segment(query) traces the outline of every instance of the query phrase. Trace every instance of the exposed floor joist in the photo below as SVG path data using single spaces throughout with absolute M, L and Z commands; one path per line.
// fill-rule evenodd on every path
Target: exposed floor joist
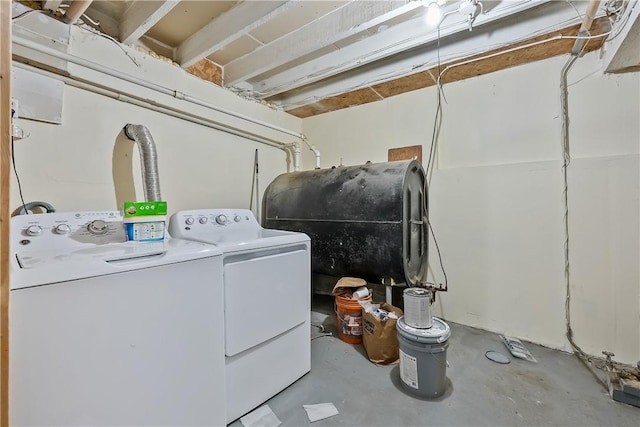
M 296 3 L 292 1 L 267 1 L 265 2 L 242 2 L 212 21 L 183 42 L 177 49 L 177 61 L 185 68 L 194 64 L 200 59 L 209 55 L 214 52 L 219 50 L 286 11 Z
M 302 57 L 368 30 L 400 15 L 422 6 L 419 2 L 404 2 L 352 1 L 338 8 L 291 33 L 257 49 L 252 52 L 225 65 L 225 86 L 231 86 L 277 68 Z
M 411 49 L 426 45 L 438 39 L 444 39 L 457 33 L 467 33 L 468 21 L 464 15 L 450 12 L 441 25 L 439 30 L 424 24 L 424 17 L 417 10 L 402 22 L 390 27 L 375 27 L 375 23 L 371 24 L 373 34 L 364 34 L 359 40 L 297 65 L 290 66 L 275 75 L 262 78 L 249 79 L 254 91 L 263 99 L 329 78 L 339 74 Z M 539 7 L 546 2 L 518 1 L 495 6 L 487 13 L 479 15 L 474 22 L 474 32 L 489 24 L 505 17 Z M 393 10 L 395 16 L 406 13 L 420 3 L 412 2 L 402 8 Z M 389 19 L 391 14 L 387 14 L 384 19 Z M 229 85 L 229 79 L 225 79 L 225 83 Z
M 149 1 L 138 0 L 132 3 L 123 15 L 123 19 L 120 25 L 120 41 L 124 44 L 130 44 L 137 40 L 144 34 L 178 4 L 180 0 Z
M 529 39 L 498 49 L 448 63 L 441 64 L 440 70 L 448 69 L 442 76 L 442 83 L 448 83 L 486 74 L 507 68 L 570 53 L 576 39 L 566 38 L 561 38 L 557 36 L 576 36 L 580 25 L 574 25 L 564 29 Z M 438 75 L 438 66 L 433 68 L 390 81 L 349 92 L 336 96 L 329 97 L 314 103 L 286 111 L 297 117 L 304 118 L 328 112 L 377 101 L 403 93 L 435 85 L 434 76 Z M 608 18 L 603 17 L 595 20 L 590 30 L 592 35 L 600 35 L 609 31 L 610 25 Z M 596 50 L 601 48 L 605 37 L 589 40 L 584 53 Z M 512 49 L 548 39 L 552 41 L 516 50 Z M 471 61 L 473 62 L 458 66 L 454 64 Z M 485 59 L 480 59 L 489 56 Z

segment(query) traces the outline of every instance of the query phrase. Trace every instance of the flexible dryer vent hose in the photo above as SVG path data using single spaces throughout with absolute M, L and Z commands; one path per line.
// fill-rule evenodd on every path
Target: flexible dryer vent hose
M 148 129 L 144 125 L 132 124 L 127 124 L 124 128 L 125 135 L 131 140 L 136 142 L 138 146 L 141 160 L 143 180 L 143 187 L 146 201 L 160 201 L 161 197 L 159 175 L 158 171 L 156 147 L 152 137 Z

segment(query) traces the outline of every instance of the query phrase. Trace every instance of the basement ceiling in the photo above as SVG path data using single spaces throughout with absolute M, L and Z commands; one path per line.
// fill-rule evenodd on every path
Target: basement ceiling
M 427 5 L 434 0 L 368 1 L 327 0 L 195 1 L 183 0 L 151 1 L 147 0 L 111 1 L 92 1 L 81 21 L 128 45 L 136 45 L 168 58 L 188 71 L 247 97 L 266 102 L 300 117 L 304 117 L 379 99 L 433 84 L 440 65 L 483 53 L 503 49 L 520 43 L 560 34 L 575 34 L 588 5 L 587 1 L 507 0 L 498 1 L 456 0 L 440 1 L 443 16 L 439 27 L 426 23 Z M 615 9 L 619 11 L 627 2 L 619 1 L 602 2 L 598 16 Z M 41 1 L 41 7 L 64 11 L 73 1 Z M 554 55 L 569 52 L 574 39 L 566 39 L 561 50 L 549 48 Z M 595 34 L 608 31 L 609 18 L 601 18 Z M 604 37 L 590 44 L 589 51 L 600 47 Z M 482 73 L 471 69 L 467 77 Z M 515 60 L 501 68 L 524 62 Z M 530 60 L 545 58 L 539 53 Z

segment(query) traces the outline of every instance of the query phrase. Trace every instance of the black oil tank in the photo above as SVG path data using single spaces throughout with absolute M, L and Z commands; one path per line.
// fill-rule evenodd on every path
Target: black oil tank
M 373 283 L 381 283 L 391 278 L 397 283 L 412 286 L 418 285 L 427 266 L 427 224 L 425 216 L 427 201 L 425 197 L 425 173 L 420 163 L 414 160 L 339 167 L 281 174 L 269 185 L 265 192 L 263 202 L 263 225 L 268 228 L 303 232 L 310 236 L 312 244 L 312 270 L 317 273 L 335 276 L 354 276 L 363 278 Z

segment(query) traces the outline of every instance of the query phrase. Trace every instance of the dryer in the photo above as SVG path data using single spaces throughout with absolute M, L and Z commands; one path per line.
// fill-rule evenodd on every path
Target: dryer
M 224 394 L 225 366 L 224 361 L 222 263 L 221 252 L 209 245 L 174 239 L 151 243 L 126 242 L 120 212 L 76 212 L 17 216 L 11 219 L 11 228 L 10 381 L 10 413 L 12 425 L 29 426 L 57 425 L 74 426 L 100 425 L 119 426 L 208 426 L 225 424 Z
M 310 238 L 302 233 L 265 229 L 261 227 L 250 210 L 240 209 L 203 209 L 177 212 L 170 218 L 169 232 L 172 237 L 213 244 L 223 253 L 224 297 L 224 312 L 227 422 L 231 422 L 258 406 L 310 371 L 310 300 L 311 296 L 310 269 Z

